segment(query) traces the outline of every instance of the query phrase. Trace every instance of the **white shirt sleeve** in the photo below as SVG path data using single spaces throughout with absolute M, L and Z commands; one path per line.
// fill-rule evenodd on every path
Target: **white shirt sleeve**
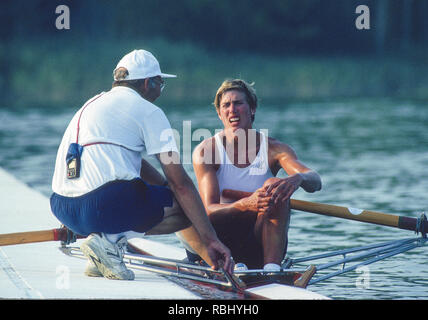
M 172 129 L 169 121 L 164 113 L 161 109 L 157 109 L 144 118 L 142 128 L 144 140 L 146 151 L 148 155 L 160 154 L 160 153 L 173 151 L 178 152 L 173 129 Z

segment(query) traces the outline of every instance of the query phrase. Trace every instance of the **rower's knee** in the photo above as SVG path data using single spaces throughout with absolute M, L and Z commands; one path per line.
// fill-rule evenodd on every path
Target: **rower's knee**
M 291 208 L 290 205 L 290 199 L 286 199 L 288 200 L 282 201 L 274 205 L 273 206 L 268 216 L 269 220 L 270 219 L 286 220 L 285 221 L 289 220 Z
M 280 178 L 274 177 L 270 178 L 269 178 L 264 182 L 263 187 L 269 186 L 270 185 L 278 181 L 279 179 L 280 181 Z

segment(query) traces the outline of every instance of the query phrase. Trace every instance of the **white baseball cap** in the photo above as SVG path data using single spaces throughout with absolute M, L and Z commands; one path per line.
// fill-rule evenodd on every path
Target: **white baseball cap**
M 178 76 L 170 74 L 165 74 L 161 72 L 159 63 L 152 53 L 145 50 L 139 49 L 141 50 L 135 50 L 125 55 L 119 62 L 113 72 L 113 77 L 115 72 L 118 68 L 123 67 L 127 69 L 128 75 L 122 80 L 129 80 L 142 79 L 160 76 L 163 78 L 174 78 Z

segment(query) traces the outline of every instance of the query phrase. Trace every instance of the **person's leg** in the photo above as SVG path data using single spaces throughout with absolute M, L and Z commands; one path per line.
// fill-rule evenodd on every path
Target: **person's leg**
M 263 245 L 264 259 L 264 264 L 273 263 L 280 265 L 281 262 L 286 252 L 288 240 L 288 232 L 290 208 L 288 202 L 287 204 L 280 206 L 271 211 L 269 215 L 259 214 L 258 220 L 262 221 L 259 232 L 260 239 Z
M 213 264 L 207 252 L 206 248 L 203 244 L 198 233 L 189 220 L 175 198 L 174 196 L 173 201 L 173 207 L 164 207 L 164 218 L 158 225 L 146 232 L 146 235 L 155 235 L 176 233 L 177 236 L 186 247 L 190 246 L 191 252 L 194 252 L 201 257 L 204 261 L 210 265 Z M 137 227 L 136 231 L 138 231 Z
M 255 232 L 261 241 L 263 246 L 264 258 L 264 265 L 271 263 L 278 265 L 280 264 L 286 252 L 288 240 L 288 230 L 290 219 L 290 203 L 288 199 L 287 203 L 276 205 L 268 214 L 259 212 L 255 228 Z M 271 178 L 266 181 L 264 185 L 265 186 L 276 181 L 279 178 Z
M 190 227 L 191 223 L 183 211 L 178 203 L 174 197 L 173 199 L 173 203 L 172 207 L 164 207 L 164 216 L 161 222 L 149 230 L 144 233 L 147 235 L 153 235 L 170 234 Z M 138 226 L 133 231 L 141 232 Z
M 230 217 L 224 216 L 210 216 L 210 220 L 216 232 L 219 239 L 230 249 L 236 263 L 243 263 L 253 270 L 255 268 L 260 269 L 263 265 L 263 249 L 260 241 L 256 236 L 254 232 L 254 228 L 257 217 L 257 214 L 252 212 L 242 212 L 242 214 L 234 215 Z
M 83 254 L 87 257 L 89 262 L 84 273 L 89 276 L 103 276 L 110 279 L 117 280 L 134 280 L 134 274 L 131 270 L 127 269 L 123 261 L 123 252 L 127 242 L 124 236 L 114 243 L 108 240 L 104 234 L 93 233 L 81 244 L 80 248 Z
M 209 265 L 213 265 L 213 262 L 209 256 L 206 246 L 204 246 L 199 234 L 193 226 L 177 231 L 176 234 L 177 238 L 181 241 L 183 245 L 192 257 L 193 260 L 199 260 L 198 257 L 205 261 Z
M 84 201 L 80 201 L 79 210 L 85 210 L 79 225 L 85 225 L 92 234 L 81 244 L 81 249 L 89 261 L 84 274 L 91 276 L 103 276 L 110 279 L 131 280 L 135 277 L 133 272 L 127 268 L 123 262 L 123 256 L 128 238 L 145 235 L 143 233 L 161 221 L 165 210 L 160 206 L 172 204 L 169 191 L 158 188 L 151 188 L 139 179 L 130 181 L 119 181 L 105 185 L 87 195 Z M 135 225 L 141 226 L 140 234 L 132 230 Z
M 134 278 L 133 272 L 127 269 L 122 260 L 123 252 L 123 248 L 126 243 L 123 238 L 123 234 L 112 234 L 108 237 L 103 231 L 103 221 L 98 221 L 99 214 L 104 194 L 111 188 L 117 188 L 116 185 L 108 184 L 85 195 L 78 197 L 65 197 L 53 194 L 51 198 L 51 205 L 52 211 L 58 218 L 65 225 L 78 235 L 88 235 L 87 239 L 82 243 L 80 247 L 83 253 L 88 259 L 85 271 L 85 275 L 93 277 L 100 277 L 104 276 L 110 279 L 131 280 Z M 110 222 L 106 225 L 112 225 Z

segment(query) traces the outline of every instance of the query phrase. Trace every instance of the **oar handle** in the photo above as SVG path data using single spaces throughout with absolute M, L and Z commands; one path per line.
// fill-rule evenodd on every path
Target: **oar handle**
M 424 235 L 428 230 L 428 223 L 424 216 L 419 219 L 411 217 L 407 217 L 373 211 L 327 204 L 291 199 L 290 204 L 291 208 L 296 210 L 330 216 L 351 220 L 386 226 L 413 231 L 420 232 Z M 224 189 L 222 193 L 223 196 L 231 199 L 238 200 L 242 198 L 250 196 L 253 193 L 228 189 Z
M 222 192 L 222 196 L 236 201 L 237 200 L 247 197 L 248 197 L 253 194 L 251 193 L 253 192 L 248 192 L 236 190 L 228 189 L 224 189 Z
M 76 238 L 82 238 L 82 236 L 72 234 L 72 231 L 64 227 L 60 228 L 45 230 L 35 231 L 23 232 L 4 234 L 0 234 L 0 246 L 22 244 L 40 242 L 53 241 L 57 241 L 72 242 Z

